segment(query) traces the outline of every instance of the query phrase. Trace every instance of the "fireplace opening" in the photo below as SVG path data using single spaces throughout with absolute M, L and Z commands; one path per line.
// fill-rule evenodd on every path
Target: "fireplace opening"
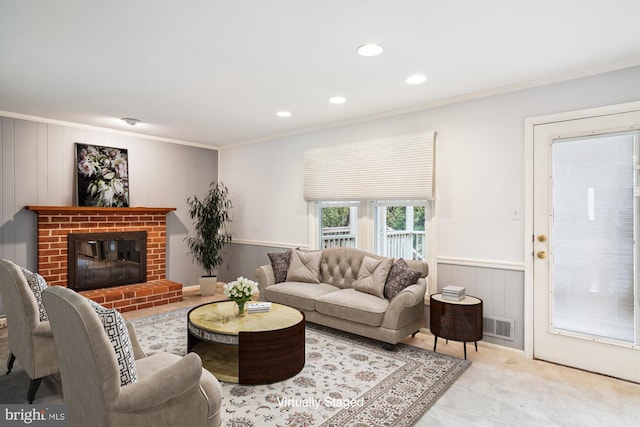
M 146 282 L 146 269 L 147 256 L 146 252 L 147 240 L 147 231 L 142 231 L 130 232 L 78 233 L 68 234 L 68 287 L 77 291 Z

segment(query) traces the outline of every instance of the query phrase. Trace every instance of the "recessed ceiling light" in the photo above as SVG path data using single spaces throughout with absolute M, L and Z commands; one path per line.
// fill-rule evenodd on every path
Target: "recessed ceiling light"
M 278 111 L 276 114 L 278 117 L 287 118 L 292 116 L 292 113 L 288 111 Z
M 405 80 L 407 84 L 411 84 L 413 85 L 420 84 L 424 83 L 427 79 L 427 77 L 423 75 L 418 74 L 409 77 Z
M 333 104 L 342 104 L 346 102 L 346 98 L 340 96 L 336 96 L 329 99 L 329 102 Z
M 134 126 L 138 123 L 140 123 L 140 121 L 139 119 L 131 118 L 122 118 L 121 120 L 128 124 L 132 126 Z
M 366 44 L 362 46 L 360 46 L 357 50 L 357 51 L 359 55 L 368 57 L 372 56 L 376 56 L 382 53 L 383 49 L 380 45 L 374 44 Z

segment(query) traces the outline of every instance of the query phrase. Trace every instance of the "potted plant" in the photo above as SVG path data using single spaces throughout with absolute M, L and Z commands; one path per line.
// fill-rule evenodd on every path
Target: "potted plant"
M 229 212 L 232 207 L 232 203 L 228 195 L 228 190 L 225 185 L 217 181 L 213 181 L 209 186 L 209 191 L 204 199 L 200 199 L 195 195 L 187 199 L 190 217 L 194 222 L 195 235 L 185 237 L 190 253 L 196 262 L 206 271 L 207 275 L 200 278 L 199 284 L 202 295 L 212 295 L 216 293 L 217 277 L 216 272 L 223 260 L 223 247 L 232 241 L 231 233 L 227 230 L 227 226 L 231 221 Z

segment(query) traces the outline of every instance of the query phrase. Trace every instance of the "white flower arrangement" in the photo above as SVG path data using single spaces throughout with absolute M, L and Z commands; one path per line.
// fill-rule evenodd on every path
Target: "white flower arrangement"
M 224 295 L 228 297 L 231 300 L 237 303 L 243 303 L 250 300 L 253 295 L 259 292 L 258 286 L 257 282 L 247 279 L 243 277 L 240 277 L 236 280 L 228 283 L 224 285 Z

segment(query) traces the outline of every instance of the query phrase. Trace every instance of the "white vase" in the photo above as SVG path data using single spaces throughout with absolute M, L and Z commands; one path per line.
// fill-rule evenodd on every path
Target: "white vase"
M 199 278 L 200 292 L 202 296 L 210 296 L 216 294 L 217 282 L 217 276 L 204 276 Z

